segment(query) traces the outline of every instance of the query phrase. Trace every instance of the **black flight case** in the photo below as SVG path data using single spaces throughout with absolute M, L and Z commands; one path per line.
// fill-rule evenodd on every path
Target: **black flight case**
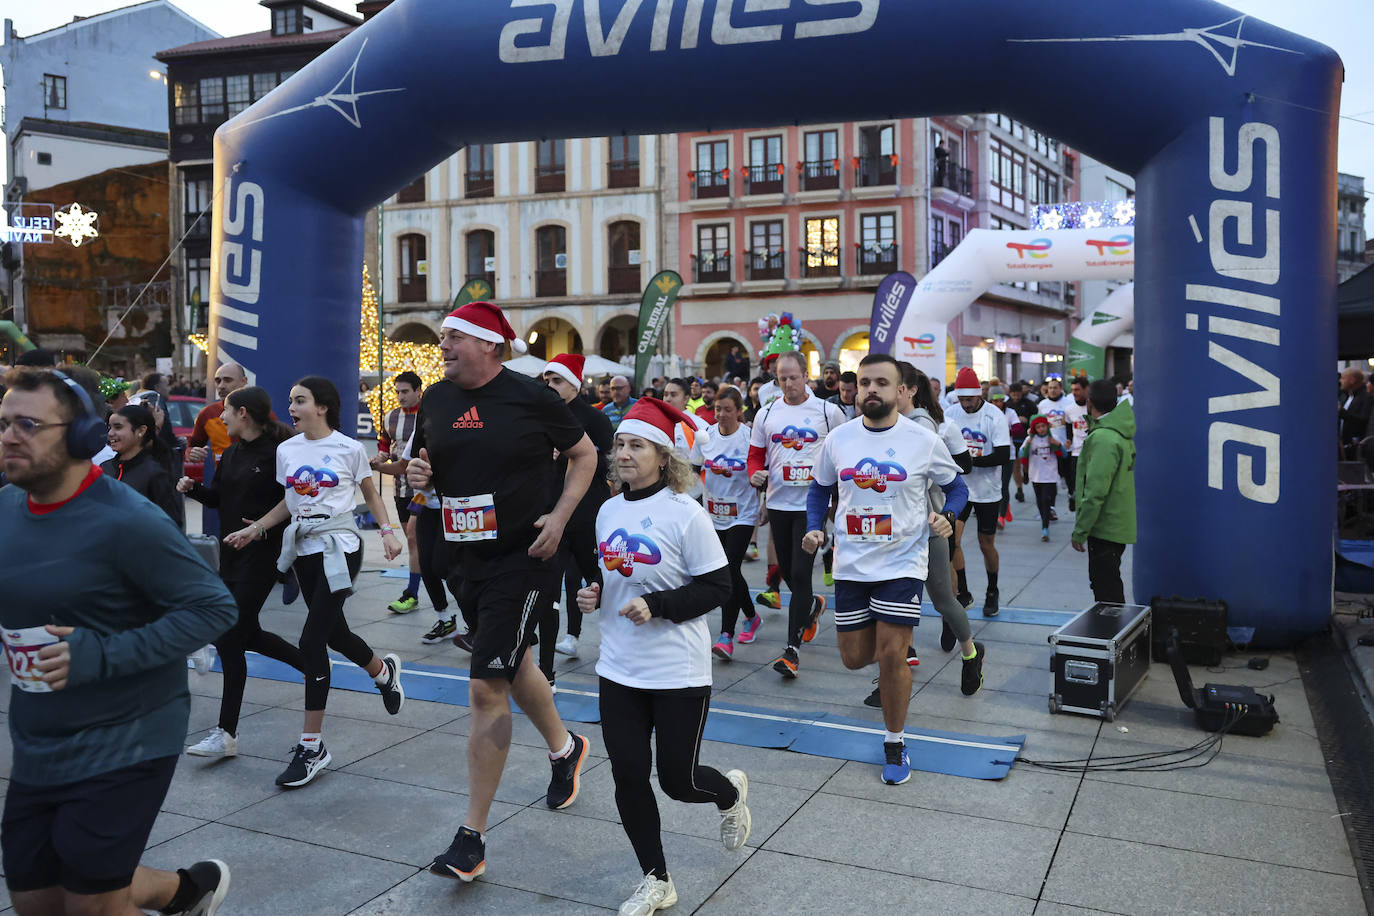
M 1148 606 L 1099 602 L 1051 634 L 1048 639 L 1053 648 L 1051 660 L 1052 688 L 1048 698 L 1051 713 L 1068 712 L 1100 717 L 1110 723 L 1148 674 L 1151 658 L 1151 614 Z

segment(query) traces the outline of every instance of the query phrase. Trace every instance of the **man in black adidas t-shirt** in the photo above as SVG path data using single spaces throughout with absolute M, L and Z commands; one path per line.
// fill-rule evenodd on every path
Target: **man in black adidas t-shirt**
M 469 801 L 466 817 L 450 848 L 433 860 L 432 873 L 469 882 L 485 872 L 484 829 L 511 744 L 511 696 L 547 741 L 554 771 L 545 802 L 551 808 L 566 808 L 578 795 L 581 767 L 590 746 L 585 738 L 570 734 L 559 718 L 550 686 L 528 652 L 538 621 L 537 608 L 562 586 L 549 561 L 558 549 L 567 521 L 587 488 L 597 464 L 595 448 L 561 399 L 541 382 L 518 375 L 501 366 L 507 340 L 524 349 L 499 307 L 476 301 L 453 311 L 443 323 L 440 346 L 445 362 L 445 379 L 427 388 L 421 403 L 407 480 L 419 490 L 433 486 L 442 501 L 444 536 L 451 545 L 451 570 L 464 579 L 457 600 L 472 633 L 470 684 L 471 724 L 467 746 Z M 568 468 L 562 493 L 554 503 L 549 487 L 554 449 L 567 456 Z

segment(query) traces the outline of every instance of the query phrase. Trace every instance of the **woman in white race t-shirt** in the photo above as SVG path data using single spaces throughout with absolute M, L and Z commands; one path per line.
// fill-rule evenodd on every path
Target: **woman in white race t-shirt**
M 703 453 L 702 475 L 706 509 L 725 553 L 732 580 L 732 597 L 722 605 L 722 625 L 719 637 L 711 649 L 714 656 L 729 661 L 733 656 L 736 624 L 741 611 L 747 619 L 738 640 L 742 644 L 752 643 L 762 622 L 761 616 L 757 614 L 741 567 L 757 523 L 759 504 L 758 491 L 750 484 L 747 469 L 750 429 L 741 424 L 743 398 L 735 388 L 721 387 L 715 402 L 717 424 L 710 429 L 709 441 Z
M 277 569 L 294 568 L 308 612 L 299 641 L 305 667 L 305 708 L 303 733 L 288 767 L 276 780 L 278 787 L 306 786 L 331 760 L 321 736 L 330 679 L 329 647 L 368 672 L 377 684 L 388 713 L 396 715 L 404 701 L 398 657 L 392 653 L 381 659 L 347 624 L 342 610 L 361 563 L 361 542 L 353 515 L 356 490 L 360 488 L 369 509 L 381 525 L 386 559 L 398 556 L 402 548 L 372 479 L 366 453 L 360 444 L 339 432 L 340 397 L 335 385 L 324 377 L 312 376 L 301 379 L 290 391 L 290 415 L 299 434 L 279 444 L 276 455 L 277 480 L 285 487 L 285 499 L 260 519 L 224 539 L 233 548 L 263 536 L 268 529 L 288 519 Z
M 600 709 L 603 735 L 612 767 L 618 812 L 645 876 L 619 913 L 644 916 L 677 903 L 677 895 L 666 867 L 656 800 L 651 784 L 651 733 L 656 733 L 658 782 L 670 798 L 688 803 L 714 803 L 721 814 L 721 839 L 727 849 L 739 849 L 748 838 L 751 820 L 747 804 L 747 777 L 738 769 L 724 774 L 697 761 L 711 693 L 711 632 L 704 615 L 731 598 L 731 581 L 724 552 L 701 505 L 684 495 L 695 477 L 685 458 L 673 446 L 674 425 L 689 419 L 684 413 L 653 397 L 642 398 L 629 410 L 616 431 L 611 480 L 624 490 L 601 506 L 596 523 L 599 557 L 604 567 L 605 589 L 594 585 L 577 592 L 579 610 L 588 614 L 600 606 Z

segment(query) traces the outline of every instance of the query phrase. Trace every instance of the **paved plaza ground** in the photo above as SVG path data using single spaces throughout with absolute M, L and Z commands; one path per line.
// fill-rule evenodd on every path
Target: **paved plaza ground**
M 667 859 L 681 898 L 673 913 L 950 913 L 990 914 L 1151 913 L 1360 913 L 1366 907 L 1294 655 L 1271 652 L 1268 670 L 1193 671 L 1194 679 L 1249 684 L 1276 695 L 1282 722 L 1268 738 L 1228 737 L 1219 756 L 1205 767 L 1171 772 L 1063 774 L 1018 763 L 1004 781 L 986 781 L 918 772 L 902 787 L 882 785 L 875 765 L 705 741 L 701 760 L 721 768 L 740 767 L 749 775 L 753 833 L 744 850 L 722 849 L 714 810 L 660 799 Z M 448 844 L 465 809 L 467 708 L 409 700 L 399 716 L 387 716 L 377 695 L 334 691 L 324 734 L 335 763 L 313 785 L 291 792 L 273 787 L 299 734 L 304 695 L 297 684 L 250 678 L 236 759 L 210 762 L 183 756 L 147 853 L 146 863 L 170 869 L 210 856 L 232 865 L 232 890 L 223 914 L 593 913 L 614 910 L 639 880 L 635 860 L 619 823 L 599 726 L 574 726 L 593 741 L 580 799 L 564 812 L 544 808 L 548 761 L 535 729 L 517 715 L 515 740 L 489 825 L 487 875 L 467 886 L 433 877 L 423 867 Z M 1158 664 L 1115 722 L 1048 712 L 1050 626 L 983 620 L 973 614 L 976 638 L 987 646 L 986 687 L 971 699 L 960 694 L 958 655 L 940 652 L 938 618 L 920 626 L 910 727 L 998 736 L 1026 734 L 1025 756 L 1038 760 L 1101 757 L 1186 747 L 1201 739 L 1165 667 Z M 820 710 L 881 724 L 879 711 L 862 705 L 874 672 L 848 672 L 840 664 L 831 614 L 803 655 L 800 679 L 787 683 L 771 670 L 785 627 L 785 612 L 767 611 L 758 643 L 738 648 L 733 663 L 714 662 L 718 700 L 782 712 Z M 1030 504 L 1012 505 L 1021 514 L 999 537 L 1004 606 L 1076 610 L 1091 604 L 1085 557 L 1069 548 L 1071 517 L 1062 494 L 1051 542 L 1042 544 Z M 426 600 L 408 617 L 386 612 L 403 581 L 384 577 L 377 534 L 370 532 L 366 565 L 346 612 L 353 626 L 376 650 L 465 673 L 467 656 L 450 644 L 426 647 L 418 639 L 434 619 Z M 596 689 L 597 624 L 587 618 L 578 659 L 558 658 L 559 686 Z M 188 744 L 216 723 L 220 676 L 190 677 L 193 701 Z M 277 591 L 263 614 L 264 626 L 294 639 L 305 615 L 302 603 L 283 608 Z M 980 602 L 984 584 L 981 559 L 970 555 L 970 586 Z M 751 582 L 763 580 L 763 561 L 745 564 Z M 6 730 L 0 777 L 10 772 Z

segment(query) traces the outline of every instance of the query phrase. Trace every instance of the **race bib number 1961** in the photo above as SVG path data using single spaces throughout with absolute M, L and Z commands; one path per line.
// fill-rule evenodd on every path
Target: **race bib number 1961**
M 2 632 L 6 655 L 13 683 L 23 691 L 38 693 L 51 692 L 50 686 L 42 680 L 37 667 L 39 650 L 44 646 L 58 642 L 59 638 L 50 634 L 43 626 L 14 630 L 5 628 Z
M 466 542 L 497 539 L 498 535 L 497 522 L 492 494 L 461 497 L 444 497 L 442 501 L 442 513 L 445 539 L 449 541 Z

